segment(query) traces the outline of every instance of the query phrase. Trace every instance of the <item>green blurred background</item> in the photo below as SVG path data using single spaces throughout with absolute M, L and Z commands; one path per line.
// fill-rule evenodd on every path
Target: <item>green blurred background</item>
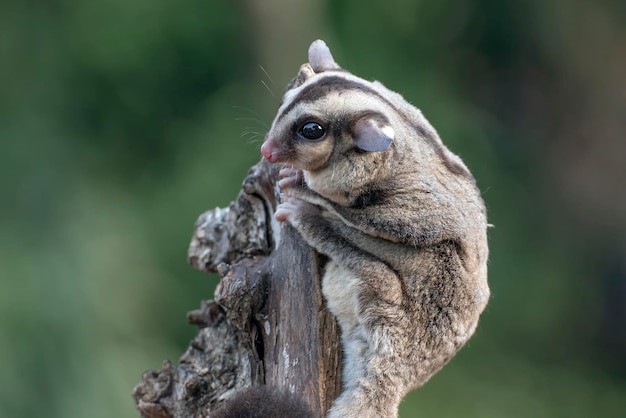
M 164 358 L 176 361 L 195 332 L 184 316 L 212 294 L 217 279 L 195 271 L 186 265 L 186 252 L 195 219 L 204 210 L 228 204 L 236 196 L 248 168 L 259 159 L 259 147 L 285 85 L 305 60 L 310 41 L 325 38 L 340 65 L 364 77 L 379 79 L 422 109 L 446 142 L 471 168 L 485 197 L 492 223 L 490 275 L 493 297 L 475 337 L 450 365 L 402 403 L 401 417 L 626 417 L 626 1 L 461 0 L 313 1 L 264 0 L 232 1 L 98 0 L 0 1 L 0 417 L 137 417 L 130 393 L 145 369 L 159 369 Z

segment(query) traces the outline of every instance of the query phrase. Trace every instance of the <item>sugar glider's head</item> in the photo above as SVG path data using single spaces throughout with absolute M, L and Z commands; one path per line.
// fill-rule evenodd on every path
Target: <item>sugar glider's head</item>
M 335 62 L 326 44 L 321 40 L 315 40 L 309 48 L 309 63 L 302 65 L 297 75 L 288 85 L 277 114 L 261 148 L 262 155 L 271 163 L 282 163 L 307 171 L 314 172 L 329 166 L 339 159 L 359 159 L 367 154 L 385 152 L 392 144 L 395 134 L 391 121 L 392 107 L 382 99 L 372 83 L 355 76 L 344 70 Z

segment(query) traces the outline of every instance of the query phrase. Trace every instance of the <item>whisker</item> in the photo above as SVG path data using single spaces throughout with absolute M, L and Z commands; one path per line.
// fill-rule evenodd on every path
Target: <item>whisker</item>
M 237 121 L 251 121 L 256 122 L 256 123 L 265 125 L 264 123 L 257 118 L 253 117 L 238 117 L 234 119 Z
M 242 137 L 252 135 L 262 136 L 263 135 L 259 132 L 250 130 L 245 130 L 239 135 Z
M 256 112 L 251 109 L 241 106 L 232 106 L 233 108 L 245 111 L 255 117 L 253 119 L 252 117 L 246 118 L 237 118 L 234 120 L 251 120 L 256 122 L 261 126 L 267 130 L 269 130 L 269 126 L 268 125 L 264 120 L 264 119 L 260 114 Z
M 262 65 L 259 65 L 260 68 L 271 83 L 271 84 L 275 86 L 275 84 L 271 77 L 270 77 L 268 73 Z
M 261 80 L 261 82 L 263 85 L 268 91 L 272 96 L 272 97 L 276 97 L 272 90 L 270 88 L 265 82 L 264 80 Z

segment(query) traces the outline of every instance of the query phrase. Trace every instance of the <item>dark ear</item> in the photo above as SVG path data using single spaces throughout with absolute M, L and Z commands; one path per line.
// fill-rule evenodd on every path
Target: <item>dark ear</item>
M 328 70 L 335 70 L 340 69 L 340 66 L 335 62 L 329 49 L 323 40 L 318 39 L 311 44 L 308 53 L 310 66 L 316 74 Z
M 316 74 L 308 63 L 301 66 L 299 71 L 297 75 L 289 82 L 285 90 L 288 91 L 301 85 L 308 79 Z
M 376 120 L 371 118 L 365 118 L 358 121 L 353 128 L 353 140 L 356 146 L 363 151 L 374 152 L 384 151 L 387 150 L 394 138 L 395 133 L 392 127 L 387 124 L 382 124 Z

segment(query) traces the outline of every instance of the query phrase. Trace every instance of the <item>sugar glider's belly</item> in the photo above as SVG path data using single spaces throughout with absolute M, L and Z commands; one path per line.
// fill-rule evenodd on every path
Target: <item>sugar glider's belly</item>
M 360 281 L 354 273 L 332 261 L 328 261 L 322 283 L 322 293 L 326 299 L 328 308 L 337 318 L 341 327 L 344 332 L 349 332 L 355 328 L 358 324 L 358 298 Z

